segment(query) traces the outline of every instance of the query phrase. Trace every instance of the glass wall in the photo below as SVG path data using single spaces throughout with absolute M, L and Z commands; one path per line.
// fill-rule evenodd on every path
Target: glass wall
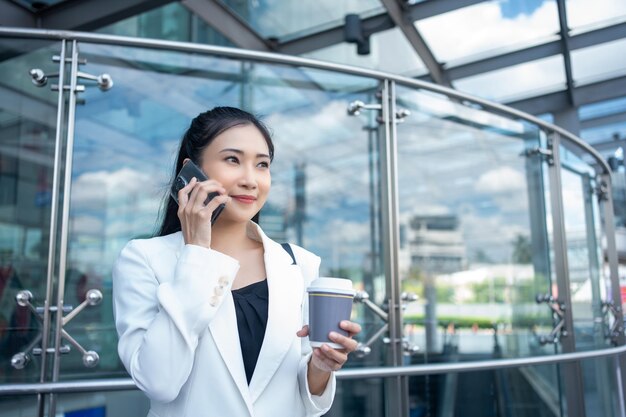
M 49 88 L 36 88 L 28 75 L 31 68 L 41 68 L 50 72 L 58 72 L 58 64 L 52 62 L 52 54 L 59 54 L 58 43 L 12 39 L 0 39 L 0 130 L 0 382 L 5 383 L 38 381 L 40 377 L 40 358 L 32 354 L 31 348 L 40 342 L 42 328 L 40 316 L 35 314 L 25 306 L 19 306 L 16 302 L 16 295 L 23 290 L 28 290 L 32 296 L 31 302 L 33 306 L 42 306 L 46 298 L 52 194 L 57 108 L 58 95 Z M 16 369 L 10 364 L 14 358 L 20 362 L 31 361 L 21 369 Z
M 210 51 L 164 50 L 79 41 L 80 72 L 111 77 L 115 85 L 105 92 L 92 81 L 83 79 L 74 118 L 64 119 L 60 131 L 65 142 L 66 126 L 74 127 L 73 155 L 70 173 L 69 220 L 55 220 L 67 239 L 66 261 L 63 286 L 56 279 L 46 286 L 48 260 L 58 92 L 34 86 L 27 71 L 39 67 L 52 79 L 59 66 L 50 59 L 60 51 L 60 43 L 0 38 L 0 95 L 0 272 L 0 384 L 55 380 L 52 372 L 41 372 L 35 354 L 22 370 L 10 365 L 14 354 L 39 347 L 40 319 L 14 302 L 18 290 L 31 290 L 36 308 L 62 288 L 64 305 L 76 307 L 86 300 L 89 289 L 102 291 L 103 303 L 86 308 L 64 327 L 77 343 L 57 360 L 60 381 L 80 381 L 128 377 L 117 355 L 117 338 L 112 311 L 111 267 L 129 239 L 153 237 L 159 227 L 159 210 L 167 197 L 177 146 L 192 117 L 217 105 L 238 106 L 261 116 L 272 130 L 276 148 L 269 199 L 261 214 L 260 225 L 273 240 L 303 245 L 323 258 L 320 274 L 350 278 L 357 290 L 367 292 L 370 301 L 385 311 L 391 303 L 402 303 L 403 364 L 414 365 L 535 357 L 561 353 L 560 312 L 550 297 L 559 298 L 556 231 L 552 200 L 562 197 L 567 266 L 565 281 L 573 302 L 565 313 L 571 315 L 577 351 L 609 348 L 605 301 L 617 289 L 602 248 L 604 229 L 595 168 L 563 140 L 558 161 L 553 159 L 547 134 L 537 125 L 411 85 L 333 70 L 218 56 Z M 614 360 L 604 358 L 582 364 L 585 410 L 568 414 L 562 369 L 557 365 L 407 378 L 410 416 L 616 416 L 621 395 Z M 331 416 L 382 416 L 404 394 L 386 389 L 384 378 L 340 380 Z M 148 407 L 142 392 L 57 394 L 56 411 L 62 415 L 142 416 Z M 363 326 L 360 351 L 352 355 L 347 368 L 389 367 L 392 342 L 384 328 L 395 324 L 362 303 L 355 303 L 352 318 Z M 383 183 L 397 191 L 398 219 L 391 224 L 399 242 L 392 269 L 384 248 L 394 245 L 381 219 L 390 218 Z M 37 413 L 35 398 L 2 396 L 3 410 Z M 81 349 L 98 352 L 98 366 L 86 368 Z M 393 281 L 405 294 L 398 300 L 386 290 Z M 393 120 L 384 120 L 382 108 L 398 108 Z M 381 161 L 386 145 L 396 143 L 389 160 Z M 559 169 L 561 181 L 555 189 L 549 175 Z M 382 168 L 392 159 L 391 179 Z M 353 111 L 359 102 L 374 110 Z M 389 84 L 397 99 L 388 101 Z M 398 276 L 385 275 L 396 268 Z

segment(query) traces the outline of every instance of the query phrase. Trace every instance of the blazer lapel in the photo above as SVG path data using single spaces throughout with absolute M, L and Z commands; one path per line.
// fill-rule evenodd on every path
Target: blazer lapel
M 215 343 L 226 366 L 237 386 L 249 410 L 251 415 L 254 415 L 248 386 L 243 363 L 235 310 L 232 294 L 230 292 L 224 296 L 223 301 L 216 314 L 209 324 L 209 328 Z
M 215 344 L 244 401 L 251 415 L 254 415 L 253 409 L 243 363 L 238 331 L 234 302 L 230 292 L 224 295 L 222 303 L 210 323 L 209 328 Z M 181 233 L 176 257 L 179 258 L 185 244 Z
M 258 232 L 263 242 L 265 253 L 264 257 L 266 270 L 269 296 L 268 318 L 266 331 L 253 376 L 249 385 L 251 399 L 253 403 L 261 394 L 282 362 L 285 356 L 296 339 L 295 333 L 300 329 L 302 324 L 300 315 L 303 292 L 303 278 L 299 265 L 292 265 L 292 259 L 280 245 L 265 236 L 259 227 Z

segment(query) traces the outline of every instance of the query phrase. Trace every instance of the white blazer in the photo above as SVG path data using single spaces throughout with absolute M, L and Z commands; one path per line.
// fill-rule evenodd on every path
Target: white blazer
M 238 261 L 217 251 L 193 245 L 185 245 L 181 232 L 144 240 L 132 240 L 123 249 L 113 269 L 113 301 L 115 320 L 119 336 L 118 353 L 135 384 L 151 399 L 150 417 L 275 417 L 320 416 L 328 411 L 334 398 L 336 383 L 334 373 L 321 396 L 311 395 L 307 384 L 307 365 L 311 352 L 307 338 L 301 339 L 295 334 L 308 320 L 306 287 L 319 273 L 320 258 L 299 247 L 291 245 L 298 263 L 294 266 L 290 256 L 279 244 L 269 239 L 255 223 L 250 222 L 247 235 L 263 243 L 269 295 L 268 318 L 265 336 L 253 376 L 248 387 L 242 358 L 231 286 L 239 268 Z

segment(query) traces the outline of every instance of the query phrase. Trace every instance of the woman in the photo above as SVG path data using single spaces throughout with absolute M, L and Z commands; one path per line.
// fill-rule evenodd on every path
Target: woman
M 340 324 L 350 337 L 331 332 L 330 339 L 344 348 L 335 350 L 326 345 L 312 351 L 307 341 L 308 327 L 303 325 L 307 312 L 306 286 L 319 274 L 320 258 L 292 244 L 294 258 L 280 245 L 269 239 L 252 219 L 264 206 L 271 184 L 270 166 L 275 148 L 266 127 L 252 115 L 236 108 L 217 107 L 196 117 L 182 139 L 175 169 L 176 174 L 188 160 L 195 162 L 210 179 L 206 181 L 191 180 L 178 194 L 179 204 L 169 197 L 159 236 L 151 239 L 130 241 L 122 251 L 113 271 L 114 310 L 119 339 L 119 355 L 136 384 L 152 400 L 149 416 L 160 417 L 319 416 L 331 407 L 335 389 L 334 371 L 341 367 L 358 344 L 351 337 L 360 331 L 360 325 L 347 321 Z M 214 210 L 222 203 L 226 206 L 212 226 L 210 219 Z M 205 205 L 208 195 L 215 192 L 220 194 Z

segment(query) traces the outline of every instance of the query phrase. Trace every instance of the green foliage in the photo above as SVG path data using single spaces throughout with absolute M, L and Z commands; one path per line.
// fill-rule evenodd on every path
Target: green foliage
M 512 243 L 513 248 L 512 259 L 512 263 L 523 264 L 528 264 L 532 262 L 532 247 L 529 238 L 523 235 L 519 234 L 515 238 Z
M 507 302 L 507 285 L 506 278 L 502 277 L 495 277 L 491 280 L 486 280 L 479 283 L 473 283 L 470 287 L 473 293 L 473 298 L 468 302 L 473 303 L 503 303 Z

